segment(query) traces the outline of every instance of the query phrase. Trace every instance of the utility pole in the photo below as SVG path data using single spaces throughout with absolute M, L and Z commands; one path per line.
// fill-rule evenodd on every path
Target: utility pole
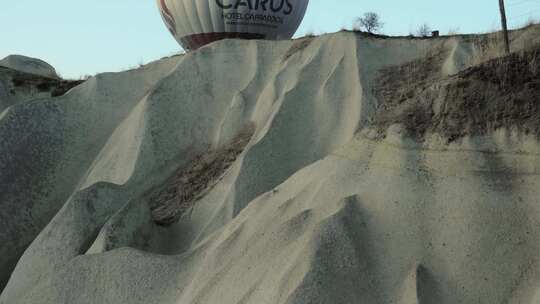
M 507 20 L 506 16 L 504 0 L 499 0 L 500 11 L 501 15 L 501 20 L 503 31 L 505 46 L 506 55 L 507 54 L 511 53 L 510 52 L 509 38 L 507 24 Z

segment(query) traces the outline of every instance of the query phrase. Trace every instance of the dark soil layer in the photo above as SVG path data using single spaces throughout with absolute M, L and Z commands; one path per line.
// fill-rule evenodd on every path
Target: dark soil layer
M 484 135 L 503 127 L 516 128 L 524 134 L 533 134 L 540 137 L 540 45 L 529 50 L 488 61 L 448 77 L 440 77 L 443 54 L 433 54 L 426 59 L 388 68 L 382 71 L 377 79 L 373 92 L 378 100 L 379 104 L 373 123 L 383 134 L 391 124 L 403 124 L 410 134 L 421 141 L 427 133 L 437 133 L 445 137 L 450 142 L 466 136 Z
M 173 224 L 181 219 L 187 212 L 191 210 L 197 201 L 201 198 L 215 185 L 244 149 L 254 133 L 254 126 L 249 125 L 229 143 L 223 147 L 216 150 L 212 150 L 197 156 L 191 160 L 188 164 L 178 169 L 174 175 L 166 182 L 164 187 L 150 195 L 149 203 L 154 222 L 160 225 L 167 226 Z
M 22 72 L 3 67 L 0 67 L 2 74 L 10 75 L 12 80 L 12 84 L 14 88 L 21 89 L 31 89 L 35 88 L 40 92 L 50 92 L 52 97 L 56 97 L 64 95 L 68 91 L 72 88 L 80 84 L 85 81 L 79 80 L 66 80 L 46 77 Z

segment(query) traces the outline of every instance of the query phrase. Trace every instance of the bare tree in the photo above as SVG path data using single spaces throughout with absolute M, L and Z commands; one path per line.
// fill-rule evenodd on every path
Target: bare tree
M 429 25 L 427 24 L 422 24 L 418 29 L 417 31 L 417 35 L 421 37 L 426 37 L 430 36 L 431 32 L 431 29 Z
M 368 12 L 363 15 L 363 17 L 360 17 L 355 20 L 355 29 L 365 30 L 366 32 L 370 33 L 374 33 L 380 31 L 384 25 L 380 20 L 379 15 L 376 13 L 372 12 Z

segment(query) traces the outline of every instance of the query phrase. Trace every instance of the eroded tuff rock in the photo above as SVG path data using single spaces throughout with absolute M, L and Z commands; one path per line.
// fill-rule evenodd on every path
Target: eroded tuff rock
M 435 39 L 391 38 L 342 33 L 295 41 L 221 41 L 195 52 L 162 60 L 128 72 L 98 75 L 61 96 L 15 106 L 0 114 L 0 222 L 5 229 L 0 232 L 0 280 L 8 283 L 0 296 L 0 303 L 257 303 L 487 303 L 536 304 L 540 298 L 540 200 L 540 146 L 534 121 L 538 114 L 534 97 L 536 69 L 522 70 L 535 54 L 527 51 L 540 40 L 537 26 L 511 33 L 513 56 L 501 57 L 497 35 L 443 37 Z M 176 200 L 186 189 L 187 197 L 166 205 L 166 225 L 156 223 L 148 194 L 162 190 Z M 249 139 L 233 147 L 229 145 L 250 122 L 254 126 Z M 214 154 L 225 146 L 232 153 Z
M 37 75 L 49 78 L 59 78 L 54 67 L 42 60 L 25 56 L 19 55 L 10 55 L 0 60 L 0 66 L 5 67 L 29 74 Z

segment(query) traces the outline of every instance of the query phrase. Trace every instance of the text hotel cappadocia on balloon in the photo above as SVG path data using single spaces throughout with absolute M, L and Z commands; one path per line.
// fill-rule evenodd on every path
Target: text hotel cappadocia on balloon
M 223 15 L 224 19 L 229 21 L 228 24 L 250 25 L 257 26 L 276 26 L 276 24 L 283 24 L 283 18 L 276 16 L 257 14 L 252 14 L 248 13 L 244 14 L 238 13 L 228 13 Z

